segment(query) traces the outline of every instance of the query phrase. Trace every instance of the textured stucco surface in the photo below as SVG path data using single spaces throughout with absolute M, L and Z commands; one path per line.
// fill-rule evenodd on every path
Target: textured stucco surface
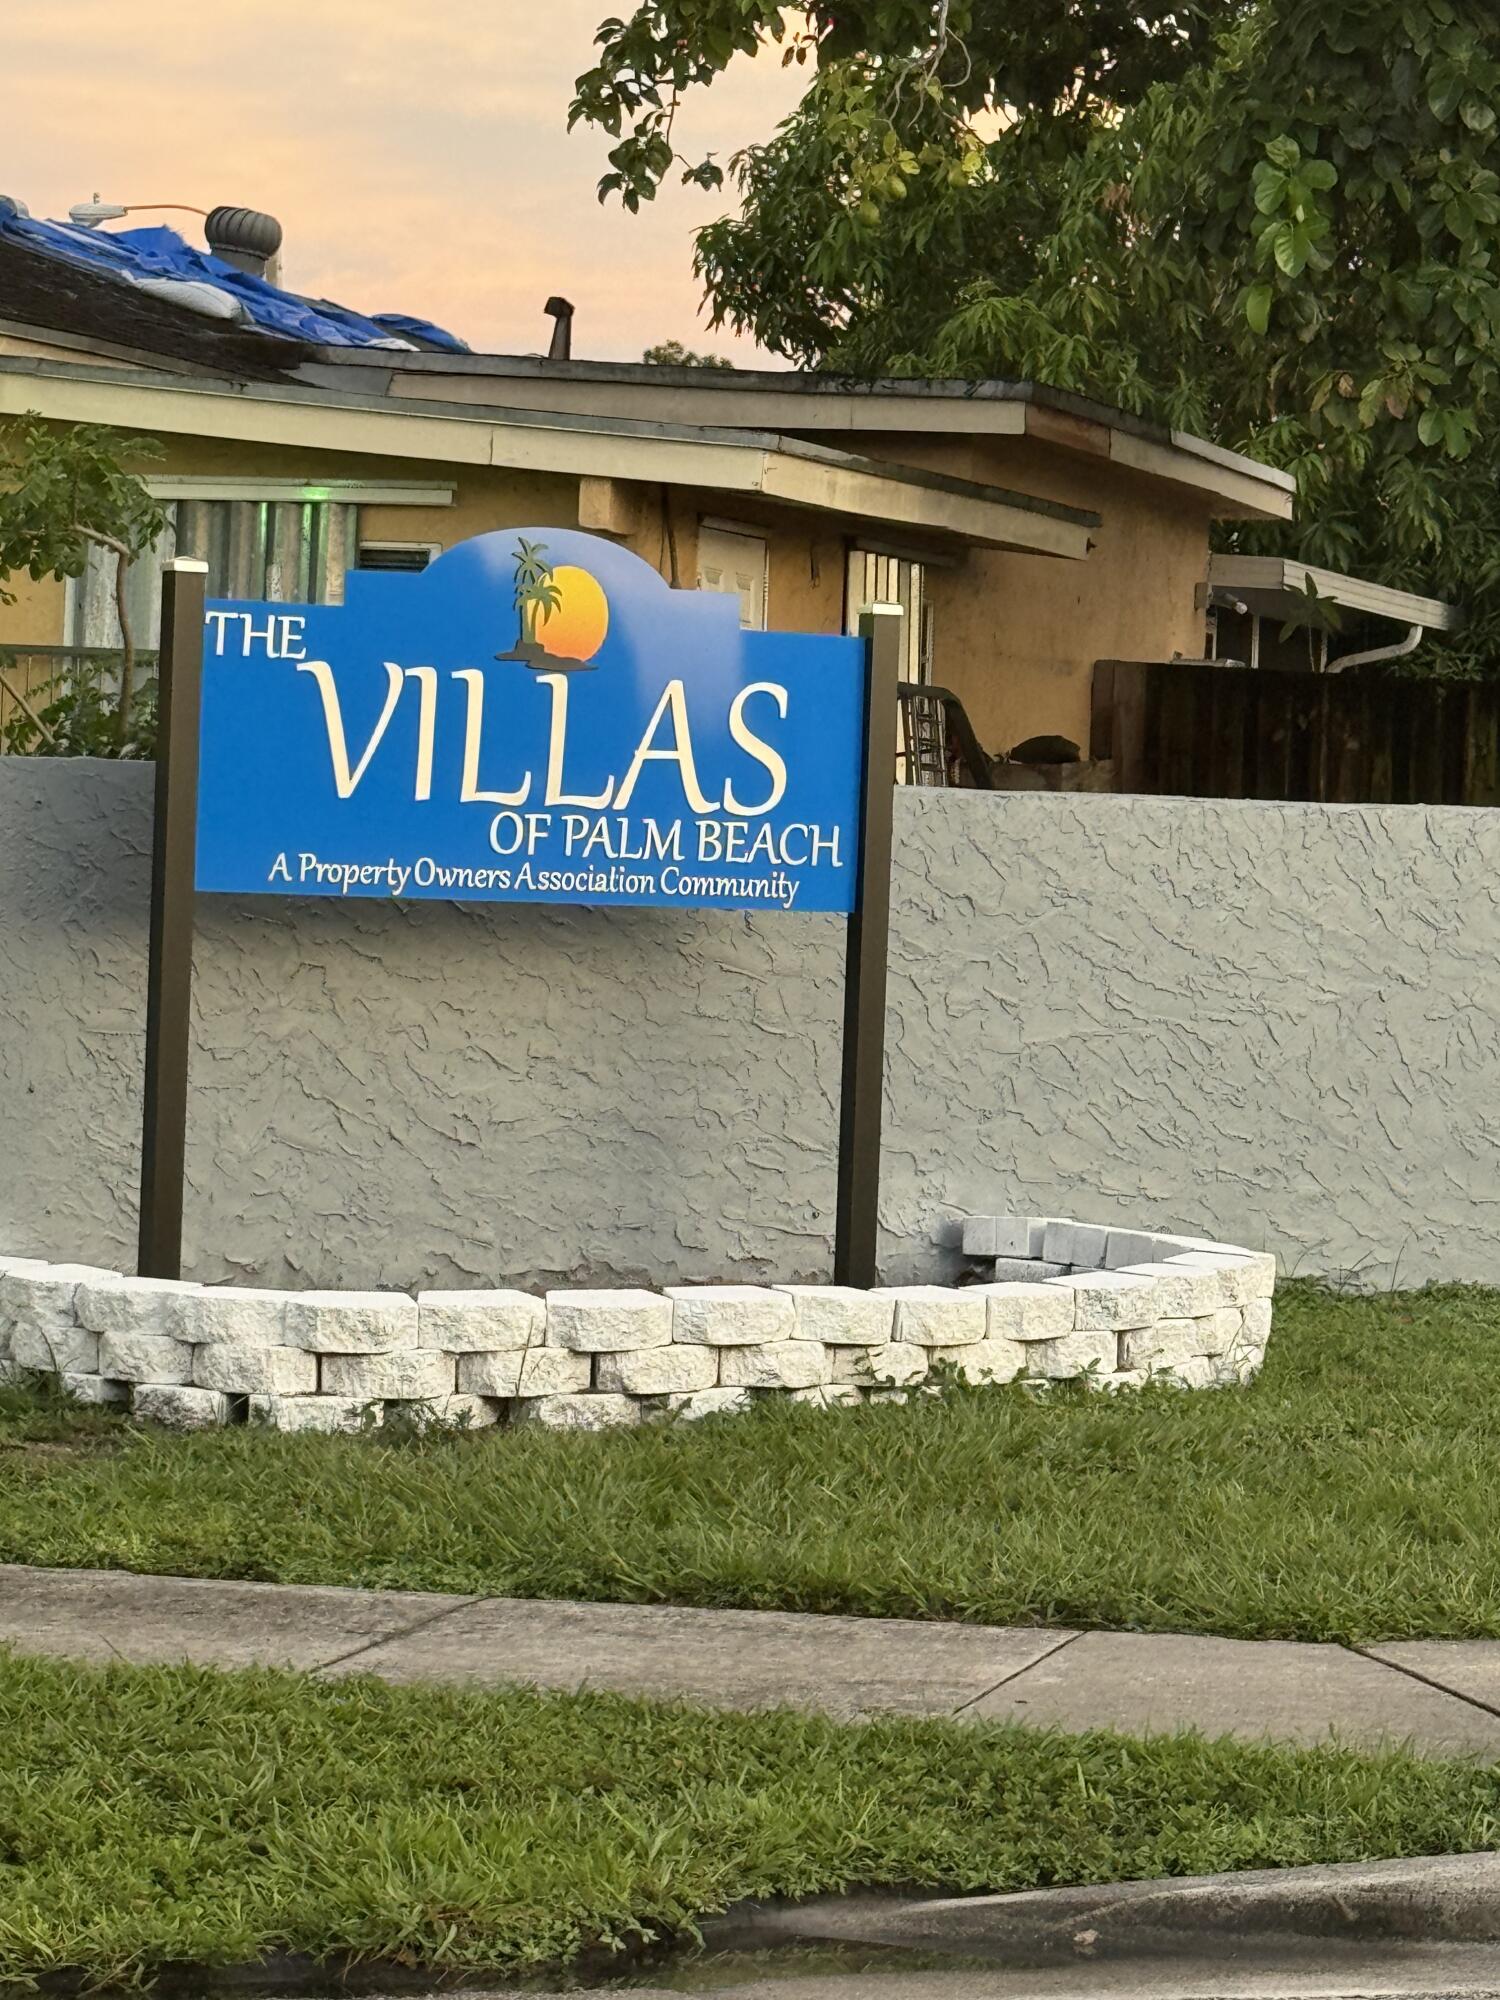
M 886 1162 L 887 1224 L 914 1240 L 940 1200 L 975 1213 L 1000 1196 L 1020 1209 L 1191 1231 L 1276 1251 L 1287 1269 L 1384 1283 L 1500 1279 L 1500 814 L 1463 808 L 1332 806 L 1076 795 L 943 793 L 898 802 L 903 832 L 893 970 L 890 1073 L 896 1102 Z
M 1477 810 L 928 792 L 898 794 L 885 1166 L 886 1277 L 895 1282 L 944 1276 L 955 1215 L 1017 1210 L 1189 1231 L 1276 1250 L 1290 1269 L 1408 1281 L 1500 1278 L 1500 817 Z M 842 933 L 836 919 L 204 899 L 200 906 L 185 1262 L 193 1277 L 337 1286 L 825 1278 L 833 1207 Z M 132 1267 L 150 794 L 145 768 L 0 759 L 0 1248 Z

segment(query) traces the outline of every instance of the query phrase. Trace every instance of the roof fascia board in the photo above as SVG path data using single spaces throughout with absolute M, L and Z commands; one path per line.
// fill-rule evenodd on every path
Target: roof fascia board
M 601 409 L 604 401 L 649 389 L 653 406 L 669 421 L 755 429 L 810 429 L 834 434 L 903 432 L 933 435 L 1020 435 L 1025 427 L 1025 407 L 1018 403 L 965 403 L 897 395 L 880 399 L 847 396 L 816 399 L 776 390 L 700 394 L 700 385 L 554 381 L 529 377 L 431 376 L 399 368 L 391 370 L 391 393 L 409 401 L 494 401 L 583 415 L 628 413 Z
M 1090 549 L 1089 526 L 1033 512 L 1000 500 L 894 481 L 855 466 L 832 466 L 786 454 L 767 454 L 762 492 L 767 499 L 887 524 L 950 534 L 974 544 L 1084 561 Z
M 1283 474 L 1272 481 L 1262 476 L 1271 468 L 1258 468 L 1254 475 L 1212 463 L 1175 445 L 1165 445 L 1116 430 L 1110 441 L 1110 462 L 1212 497 L 1215 518 L 1290 521 L 1295 517 L 1295 489 L 1282 484 Z
M 0 415 L 31 409 L 59 421 L 100 421 L 125 429 L 212 437 L 232 441 L 696 487 L 765 497 L 907 527 L 921 527 L 993 546 L 1083 557 L 1095 517 L 1041 503 L 1035 511 L 1015 497 L 934 475 L 896 470 L 788 439 L 658 434 L 643 426 L 502 421 L 469 409 L 448 412 L 348 401 L 261 385 L 206 385 L 127 380 L 94 368 L 50 365 L 27 371 L 0 363 Z
M 1455 630 L 1464 623 L 1463 608 L 1285 558 L 1213 555 L 1209 564 L 1209 584 L 1218 589 L 1280 592 L 1291 598 L 1305 598 L 1310 580 L 1318 596 L 1346 609 L 1436 631 Z

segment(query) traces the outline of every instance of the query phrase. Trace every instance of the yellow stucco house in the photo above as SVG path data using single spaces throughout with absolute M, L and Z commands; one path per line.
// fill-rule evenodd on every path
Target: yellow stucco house
M 170 522 L 158 552 L 206 556 L 213 593 L 296 601 L 336 600 L 349 567 L 417 568 L 451 543 L 487 529 L 531 525 L 576 527 L 620 539 L 677 584 L 734 592 L 748 624 L 826 632 L 845 629 L 864 601 L 898 599 L 910 609 L 907 678 L 952 690 L 991 756 L 1043 733 L 1088 746 L 1094 662 L 1205 657 L 1213 524 L 1290 519 L 1294 493 L 1288 476 L 1207 442 L 1028 384 L 844 380 L 789 372 L 710 371 L 477 353 L 375 328 L 375 344 L 323 341 L 218 310 L 179 283 L 72 257 L 71 233 L 8 215 L 0 203 L 0 418 L 32 411 L 57 424 L 100 422 L 162 442 L 166 455 L 149 473 Z M 69 584 L 24 584 L 16 604 L 0 609 L 0 648 L 108 647 L 119 633 L 103 572 Z M 149 559 L 130 578 L 138 637 L 152 643 L 157 577 Z M 193 253 L 208 272 L 207 295 L 228 265 Z M 238 263 L 259 283 L 265 258 Z

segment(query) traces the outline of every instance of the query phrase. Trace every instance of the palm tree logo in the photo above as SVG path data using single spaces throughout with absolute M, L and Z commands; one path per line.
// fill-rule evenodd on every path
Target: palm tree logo
M 518 537 L 515 560 L 514 603 L 517 616 L 517 637 L 512 650 L 495 655 L 497 660 L 521 663 L 535 669 L 587 670 L 602 641 L 608 622 L 607 602 L 595 579 L 571 566 L 555 567 L 547 558 L 547 546 Z

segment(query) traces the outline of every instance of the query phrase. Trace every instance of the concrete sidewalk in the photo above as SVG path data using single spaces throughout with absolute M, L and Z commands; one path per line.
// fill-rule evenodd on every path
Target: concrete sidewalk
M 1308 1744 L 1335 1736 L 1354 1745 L 1406 1742 L 1423 1753 L 1500 1757 L 1500 1642 L 1414 1642 L 1353 1650 L 1334 1645 L 990 1627 L 766 1612 L 716 1611 L 378 1592 L 0 1566 L 0 1643 L 23 1653 L 108 1662 L 289 1666 L 329 1676 L 368 1672 L 394 1682 L 601 1688 L 739 1709 L 786 1704 L 847 1719 L 888 1712 L 1154 1733 L 1182 1729 Z

